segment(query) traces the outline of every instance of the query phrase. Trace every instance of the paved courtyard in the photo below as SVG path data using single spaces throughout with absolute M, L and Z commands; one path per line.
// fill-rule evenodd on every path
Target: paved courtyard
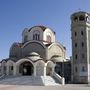
M 72 85 L 58 86 L 32 86 L 24 85 L 26 86 L 22 85 L 0 85 L 0 90 L 90 90 L 90 85 Z
M 64 85 L 64 86 L 57 82 L 53 82 L 55 81 L 50 77 L 45 78 L 41 77 L 37 77 L 33 78 L 35 77 L 25 76 L 20 76 L 18 77 L 8 77 L 4 79 L 0 80 L 0 90 L 90 90 L 90 85 L 86 84 L 68 84 Z

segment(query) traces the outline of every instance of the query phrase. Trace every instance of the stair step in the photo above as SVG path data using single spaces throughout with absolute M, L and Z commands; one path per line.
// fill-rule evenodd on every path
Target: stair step
M 46 77 L 42 76 L 35 76 L 37 77 L 31 76 L 20 76 L 12 77 L 14 76 L 10 77 L 7 77 L 4 79 L 0 81 L 0 84 L 5 84 L 18 85 L 60 85 L 60 83 L 54 78 L 50 76 L 44 76 Z

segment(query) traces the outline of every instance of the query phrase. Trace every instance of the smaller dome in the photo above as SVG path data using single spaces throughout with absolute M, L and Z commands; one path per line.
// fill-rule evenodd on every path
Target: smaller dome
M 35 52 L 32 52 L 27 55 L 29 56 L 41 56 L 39 54 Z
M 50 59 L 54 62 L 64 62 L 66 60 L 62 57 L 57 55 L 55 56 L 54 56 Z
M 32 52 L 28 54 L 28 58 L 32 60 L 32 61 L 36 61 L 42 59 L 39 54 L 35 52 Z

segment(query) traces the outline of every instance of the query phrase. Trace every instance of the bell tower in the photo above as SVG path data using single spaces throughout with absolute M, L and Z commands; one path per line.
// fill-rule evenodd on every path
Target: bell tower
M 72 79 L 74 83 L 89 83 L 90 79 L 90 14 L 85 12 L 79 11 L 81 12 L 77 12 L 71 15 L 71 34 L 72 38 L 71 36 L 72 42 Z

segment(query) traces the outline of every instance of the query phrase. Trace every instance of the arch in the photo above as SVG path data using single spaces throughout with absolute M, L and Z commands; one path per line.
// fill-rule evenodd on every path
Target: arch
M 6 62 L 7 61 L 3 60 L 2 59 L 1 64 L 6 64 Z
M 44 74 L 44 72 L 45 62 L 41 60 L 37 61 L 35 65 L 36 67 L 36 76 L 43 76 Z
M 23 75 L 32 75 L 34 71 L 34 67 L 33 66 L 29 61 L 24 61 L 26 62 L 22 62 L 19 66 L 19 73 L 21 73 Z
M 14 61 L 10 60 L 9 61 L 8 59 L 7 64 L 11 64 L 10 63 L 14 64 Z
M 28 44 L 33 43 L 37 43 L 42 46 L 42 47 L 46 49 L 46 46 L 42 43 L 38 41 L 29 41 L 25 43 L 22 47 L 23 48 L 27 46 Z
M 85 21 L 85 16 L 84 15 L 80 15 L 79 18 L 80 21 Z
M 73 19 L 75 22 L 78 21 L 78 17 L 76 16 L 74 16 Z
M 53 43 L 48 47 L 49 49 L 54 46 L 56 45 L 62 49 L 62 51 L 65 51 L 64 47 L 59 43 L 55 43 L 57 42 Z
M 41 57 L 42 58 L 44 58 L 45 60 L 46 54 L 46 47 L 43 43 L 36 41 L 31 41 L 26 44 L 24 46 L 22 50 L 23 57 L 26 57 L 29 53 L 34 52 L 38 53 Z
M 51 61 L 48 61 L 46 67 L 46 75 L 52 75 L 54 71 L 55 64 Z
M 57 55 L 61 56 L 61 57 L 65 58 L 65 50 L 66 52 L 65 48 L 60 44 L 58 43 L 55 43 L 51 44 L 48 48 L 48 57 L 50 60 L 52 56 Z
M 18 74 L 23 75 L 32 75 L 34 71 L 34 65 L 32 61 L 28 59 L 22 58 L 24 59 L 20 59 L 20 60 L 16 62 L 17 74 L 20 75 Z
M 6 74 L 6 60 L 2 60 L 1 63 L 1 70 L 2 74 Z
M 39 64 L 37 63 L 42 63 L 40 64 L 45 65 L 45 62 L 42 60 L 40 60 L 36 62 L 35 65 L 36 66 Z
M 12 60 L 8 60 L 6 64 L 7 64 L 7 75 L 13 75 L 14 73 L 14 64 L 15 64 Z
M 34 67 L 34 64 L 31 60 L 25 58 L 18 60 L 16 63 L 16 65 L 19 65 L 24 62 L 26 61 L 30 62 Z

